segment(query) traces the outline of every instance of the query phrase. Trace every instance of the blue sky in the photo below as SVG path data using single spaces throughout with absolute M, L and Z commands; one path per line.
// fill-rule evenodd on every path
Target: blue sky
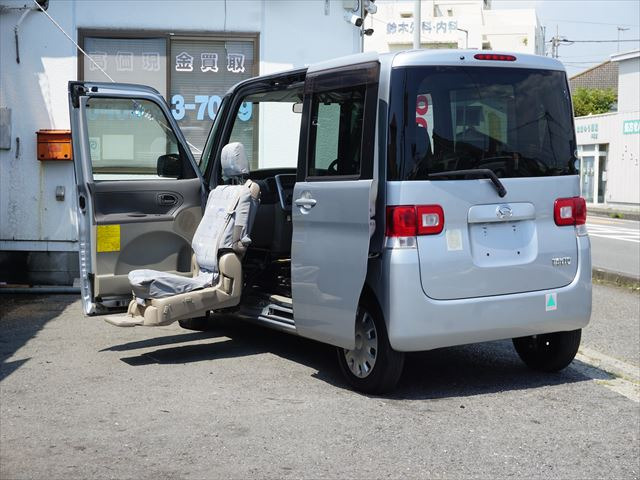
M 537 1 L 525 0 L 492 0 L 492 9 L 513 8 L 535 8 L 541 25 L 546 26 L 546 36 L 548 41 L 555 34 L 557 26 L 560 35 L 572 40 L 610 40 L 618 38 L 618 27 L 630 28 L 620 34 L 623 39 L 640 39 L 640 1 L 636 0 L 541 0 Z M 607 59 L 618 51 L 618 43 L 576 43 L 572 45 L 560 45 L 559 50 L 559 59 L 565 63 L 569 75 L 573 75 Z M 640 49 L 640 42 L 620 42 L 620 52 Z

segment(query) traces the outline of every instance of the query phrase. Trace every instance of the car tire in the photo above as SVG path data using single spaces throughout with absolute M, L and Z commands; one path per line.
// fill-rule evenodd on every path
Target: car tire
M 179 325 L 184 329 L 196 331 L 208 331 L 213 329 L 215 325 L 214 317 L 210 315 L 206 315 L 200 317 L 178 320 Z
M 404 353 L 393 350 L 389 342 L 386 327 L 380 310 L 375 302 L 365 298 L 359 304 L 356 316 L 356 348 L 349 350 L 337 348 L 338 361 L 340 369 L 350 386 L 357 391 L 370 394 L 378 394 L 388 392 L 394 389 L 401 376 L 404 364 Z
M 547 372 L 555 372 L 563 369 L 571 363 L 577 354 L 580 345 L 581 337 L 581 329 L 577 330 L 558 332 L 522 337 L 513 339 L 513 344 L 518 355 L 527 366 L 535 370 Z

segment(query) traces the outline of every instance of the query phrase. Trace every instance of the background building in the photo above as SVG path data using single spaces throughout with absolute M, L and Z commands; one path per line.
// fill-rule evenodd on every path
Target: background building
M 610 56 L 612 63 L 618 64 L 618 93 L 617 112 L 577 117 L 575 123 L 579 155 L 581 159 L 581 194 L 589 203 L 638 208 L 640 203 L 640 97 L 638 89 L 640 84 L 640 50 Z
M 222 95 L 236 82 L 258 74 L 265 74 L 361 51 L 362 41 L 360 30 L 345 20 L 345 12 L 355 9 L 362 16 L 362 1 L 312 0 L 296 2 L 283 0 L 183 1 L 178 2 L 50 0 L 47 12 L 116 81 L 150 84 L 164 95 L 187 138 L 197 159 Z M 31 0 L 4 1 L 0 2 L 0 195 L 0 281 L 44 283 L 72 283 L 78 270 L 75 212 L 75 179 L 71 160 L 39 161 L 36 152 L 36 131 L 43 129 L 69 129 L 67 82 L 76 79 L 109 81 L 94 63 L 88 61 L 42 12 L 19 8 L 24 6 L 33 7 Z
M 619 63 L 609 60 L 606 61 L 577 74 L 570 78 L 569 82 L 571 91 L 574 91 L 579 88 L 610 89 L 617 90 L 618 86 L 618 71 Z
M 419 27 L 421 31 L 421 48 L 456 48 L 487 49 L 537 54 L 544 55 L 544 30 L 539 24 L 535 9 L 507 9 L 491 10 L 491 0 L 422 0 L 421 5 L 421 19 Z M 375 33 L 365 38 L 365 50 L 373 50 L 383 52 L 413 48 L 413 31 L 416 26 L 413 17 L 413 0 L 377 0 L 377 13 L 364 21 L 368 27 L 373 28 Z

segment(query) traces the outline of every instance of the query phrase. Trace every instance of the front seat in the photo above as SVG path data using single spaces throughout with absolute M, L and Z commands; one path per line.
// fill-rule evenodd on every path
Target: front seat
M 251 180 L 242 181 L 250 171 L 243 145 L 237 141 L 224 146 L 221 156 L 222 175 L 233 183 L 217 186 L 209 195 L 203 217 L 195 232 L 192 243 L 193 252 L 192 277 L 145 269 L 131 271 L 128 276 L 134 296 L 125 315 L 105 317 L 106 321 L 118 326 L 156 326 L 167 325 L 176 321 L 203 315 L 210 310 L 235 306 L 239 304 L 242 287 L 242 259 L 247 247 L 251 242 L 250 233 L 259 203 L 260 191 L 259 186 Z

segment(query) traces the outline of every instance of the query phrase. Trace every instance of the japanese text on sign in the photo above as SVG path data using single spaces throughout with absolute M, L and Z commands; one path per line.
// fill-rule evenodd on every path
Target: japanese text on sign
M 432 35 L 434 34 L 438 35 L 451 34 L 456 32 L 458 28 L 458 20 L 438 21 L 428 21 L 422 21 L 420 25 L 420 30 L 422 34 Z M 386 31 L 387 35 L 410 34 L 414 33 L 414 21 L 401 20 L 397 22 L 395 21 L 388 22 L 386 26 Z
M 200 71 L 204 73 L 209 72 L 218 72 L 218 53 L 204 52 L 200 54 Z M 236 53 L 227 53 L 227 71 L 234 73 L 245 73 L 245 55 Z M 175 70 L 178 72 L 190 72 L 194 71 L 194 57 L 188 53 L 184 51 L 175 56 Z

